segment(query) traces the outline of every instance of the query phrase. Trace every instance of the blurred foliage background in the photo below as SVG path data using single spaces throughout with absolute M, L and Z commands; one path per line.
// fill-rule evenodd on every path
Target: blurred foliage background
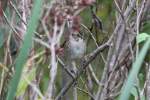
M 21 25 L 21 20 L 17 14 L 11 3 L 10 3 L 1 8 L 0 6 L 0 9 L 4 9 L 5 14 L 1 15 L 1 12 L 0 15 L 0 69 L 0 94 L 2 98 L 5 98 L 8 91 L 8 85 L 14 71 L 15 70 L 14 65 L 16 62 L 16 58 L 17 58 L 20 51 L 20 45 L 22 45 L 18 42 L 20 41 L 19 37 L 15 36 L 18 34 L 14 34 L 15 30 L 19 30 L 19 28 Z M 23 100 L 30 100 L 28 96 L 31 93 L 30 88 L 32 88 L 32 83 L 33 85 L 35 81 L 37 82 L 39 86 L 37 86 L 43 95 L 45 93 L 48 87 L 49 80 L 50 60 L 50 53 L 47 49 L 49 48 L 47 48 L 35 41 L 31 43 L 32 47 L 29 54 L 28 59 L 24 65 L 21 77 L 21 81 L 19 83 L 16 94 L 16 98 L 17 100 L 21 100 L 21 98 L 26 98 Z M 101 21 L 103 28 L 102 30 L 98 28 L 95 25 L 94 27 L 91 31 L 91 32 L 96 39 L 96 41 L 97 45 L 96 45 L 91 37 L 90 32 L 86 30 L 84 26 L 81 25 L 81 33 L 83 34 L 87 44 L 87 48 L 86 55 L 87 55 L 97 48 L 97 46 L 99 46 L 104 43 L 109 39 L 113 32 L 115 27 L 116 27 L 116 8 L 115 8 L 113 0 L 96 0 L 96 4 L 94 4 L 93 9 L 96 15 Z M 106 60 L 107 58 L 108 49 L 106 49 L 102 54 L 97 56 L 95 60 L 91 63 L 91 65 L 95 74 L 99 80 L 101 79 L 105 64 L 104 59 Z M 87 76 L 85 71 L 84 74 L 79 78 L 77 87 L 78 86 L 79 87 L 78 92 L 78 100 L 87 100 L 90 98 L 86 92 L 87 90 L 88 92 L 87 85 Z M 81 21 L 80 23 L 84 25 L 89 29 L 93 26 L 93 20 L 91 10 L 91 6 L 87 6 L 79 15 L 81 16 Z M 55 94 L 59 93 L 62 87 L 62 64 L 58 63 L 58 70 L 56 79 L 55 90 Z M 34 36 L 36 37 L 41 36 L 43 41 L 44 41 L 48 42 L 48 38 L 46 37 L 46 33 L 42 30 L 43 26 L 42 25 L 41 26 L 42 22 L 40 19 L 38 26 L 36 30 L 39 34 Z M 140 87 L 144 87 L 145 78 L 146 74 L 145 73 L 146 68 L 142 68 L 139 75 L 138 74 L 139 79 L 139 83 Z M 146 21 L 142 26 L 140 32 L 145 32 L 149 34 L 150 30 L 150 21 Z M 42 9 L 42 14 L 45 14 L 44 10 L 47 9 L 46 1 L 49 4 L 51 0 L 49 1 L 43 0 L 45 1 L 43 1 L 45 5 Z M 96 83 L 94 81 L 93 84 L 93 88 L 94 94 L 98 91 L 98 87 Z M 136 89 L 133 89 L 132 94 L 132 95 L 129 100 L 134 100 L 136 93 Z M 18 4 L 19 0 L 13 0 L 12 3 L 17 7 L 15 8 L 19 8 Z M 149 61 L 150 57 L 149 52 L 148 54 L 145 59 L 145 60 Z M 41 100 L 39 95 L 37 100 Z M 141 48 L 144 44 L 140 44 Z M 118 100 L 118 97 L 116 97 L 116 100 Z M 5 1 L 0 1 L 1 3 Z M 32 9 L 32 5 L 30 5 L 31 7 Z M 63 39 L 60 41 L 64 41 Z M 28 17 L 27 20 L 29 19 Z M 84 92 L 82 91 L 85 90 Z M 1 99 L 4 100 L 6 99 Z

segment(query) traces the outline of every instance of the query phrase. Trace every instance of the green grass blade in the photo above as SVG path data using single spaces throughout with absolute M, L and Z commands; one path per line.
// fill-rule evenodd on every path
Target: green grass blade
M 135 62 L 133 63 L 131 71 L 127 80 L 124 86 L 119 100 L 128 100 L 130 95 L 130 92 L 133 86 L 138 73 L 140 69 L 144 59 L 146 55 L 148 50 L 149 50 L 150 44 L 150 38 L 149 38 L 144 45 Z
M 40 14 L 42 6 L 42 1 L 44 0 L 35 0 L 33 7 L 31 16 L 29 22 L 28 27 L 27 25 L 27 30 L 26 34 L 24 38 L 23 44 L 21 48 L 20 52 L 16 60 L 15 67 L 15 72 L 13 76 L 11 81 L 10 82 L 9 86 L 6 100 L 13 100 L 14 97 L 16 93 L 17 88 L 21 75 L 23 67 L 27 59 L 28 55 L 29 52 L 31 47 L 32 47 L 32 39 L 34 35 L 34 32 L 38 24 L 38 21 L 40 17 Z

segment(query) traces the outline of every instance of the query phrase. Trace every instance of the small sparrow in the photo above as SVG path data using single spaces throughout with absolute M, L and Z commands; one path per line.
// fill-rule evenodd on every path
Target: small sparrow
M 77 71 L 76 65 L 75 63 L 76 61 L 81 59 L 84 55 L 86 51 L 86 44 L 84 40 L 85 39 L 82 39 L 79 35 L 79 33 L 74 33 L 70 34 L 70 35 L 68 39 L 68 41 L 66 41 L 65 47 L 64 47 L 66 59 L 66 67 L 69 71 L 71 75 L 71 77 L 63 68 L 62 75 L 62 86 L 64 87 L 71 78 L 74 78 Z M 63 98 L 63 100 L 70 100 L 71 96 L 72 97 L 76 98 L 74 99 L 77 100 L 76 97 L 77 99 L 77 89 L 75 84 L 74 87 L 73 87 L 67 92 Z
M 72 61 L 77 60 L 83 57 L 85 53 L 86 49 L 86 44 L 84 40 L 84 39 L 81 38 L 78 33 L 72 33 L 69 37 L 69 39 L 67 43 L 66 44 L 66 49 L 67 59 Z

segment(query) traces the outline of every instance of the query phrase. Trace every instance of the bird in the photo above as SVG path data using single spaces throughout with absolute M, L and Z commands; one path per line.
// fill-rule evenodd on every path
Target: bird
M 64 69 L 62 72 L 62 86 L 64 87 L 70 79 L 75 77 L 77 70 L 76 66 L 76 62 L 81 60 L 82 58 L 83 57 L 84 57 L 86 50 L 86 43 L 84 39 L 80 36 L 80 33 L 76 32 L 75 32 L 71 34 L 70 33 L 68 39 L 65 44 L 64 49 L 65 59 L 66 57 L 65 61 L 66 59 L 66 68 L 70 71 L 71 75 L 71 77 Z M 74 99 L 75 100 L 76 100 L 75 98 L 77 98 L 77 91 L 76 84 L 73 86 L 74 87 L 70 89 L 69 92 L 66 93 L 66 95 L 64 95 L 63 100 L 70 100 L 70 97 L 74 97 Z
M 85 40 L 78 34 L 80 33 L 75 33 L 77 32 L 73 33 L 69 36 L 69 39 L 67 43 L 66 44 L 66 52 L 67 60 L 75 61 L 76 60 L 80 59 L 84 56 L 86 49 L 86 45 Z

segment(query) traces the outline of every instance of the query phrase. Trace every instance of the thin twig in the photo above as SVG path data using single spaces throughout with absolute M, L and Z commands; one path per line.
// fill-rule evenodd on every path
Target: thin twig
M 62 67 L 67 73 L 69 75 L 73 78 L 71 79 L 74 79 L 74 75 L 72 75 L 72 73 L 70 71 L 65 65 L 61 59 L 57 56 L 58 61 L 61 65 Z
M 16 13 L 17 15 L 21 20 L 23 24 L 27 26 L 27 22 L 26 22 L 22 19 L 21 15 L 18 10 L 15 6 L 12 1 L 8 1 L 10 2 L 10 4 Z M 35 32 L 36 36 L 40 37 L 38 38 L 42 38 L 39 34 L 39 33 L 35 31 L 34 34 Z
M 144 0 L 142 3 L 142 5 L 139 11 L 138 5 L 138 1 L 136 2 L 137 6 L 137 13 L 136 26 L 136 31 L 138 36 L 139 32 L 140 24 L 141 20 L 141 16 L 142 14 L 147 0 Z M 137 43 L 136 48 L 136 58 L 139 53 L 139 45 Z
M 68 90 L 73 84 L 80 76 L 89 64 L 96 58 L 98 54 L 106 48 L 109 47 L 109 42 L 106 42 L 106 43 L 100 46 L 95 50 L 91 53 L 89 55 L 89 59 L 87 61 L 83 62 L 83 63 L 80 68 L 82 68 L 78 70 L 77 74 L 74 79 L 69 81 L 66 85 L 65 87 L 64 85 L 64 87 L 56 97 L 55 100 L 59 100 Z
M 85 28 L 87 32 L 89 32 L 92 38 L 93 39 L 96 46 L 97 47 L 98 47 L 98 43 L 96 41 L 95 37 L 94 37 L 92 32 L 83 24 L 80 25 Z M 105 64 L 106 62 L 105 58 L 104 58 L 102 53 L 100 53 L 101 56 L 104 62 Z
M 77 88 L 78 90 L 86 94 L 87 94 L 94 100 L 94 96 L 92 94 L 85 90 L 78 87 Z

